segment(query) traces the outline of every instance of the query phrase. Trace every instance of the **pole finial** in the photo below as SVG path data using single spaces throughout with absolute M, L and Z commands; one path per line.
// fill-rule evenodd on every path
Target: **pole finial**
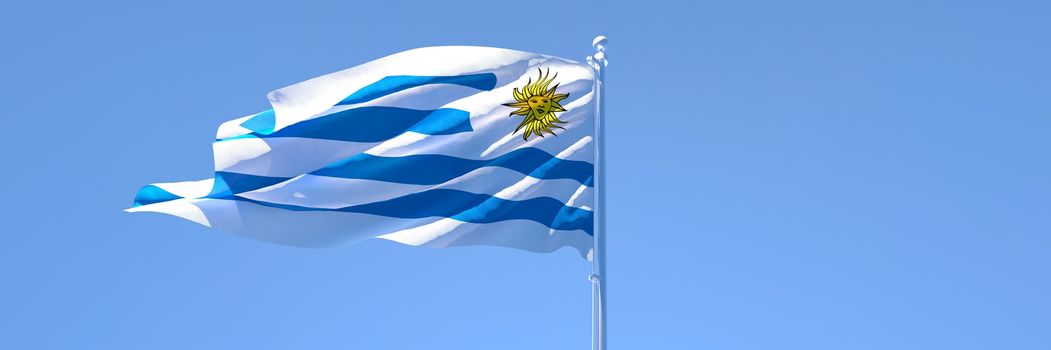
M 599 35 L 594 38 L 592 46 L 598 51 L 603 52 L 605 51 L 605 44 L 606 44 L 608 40 L 605 36 L 601 35 Z
M 596 70 L 600 70 L 608 66 L 608 63 L 605 52 L 608 39 L 603 35 L 597 35 L 594 39 L 592 44 L 596 51 L 596 53 L 586 58 L 589 65 Z

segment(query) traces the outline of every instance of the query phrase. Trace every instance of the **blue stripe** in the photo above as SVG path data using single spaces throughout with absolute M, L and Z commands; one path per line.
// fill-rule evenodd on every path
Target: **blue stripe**
M 212 190 L 207 196 L 213 198 L 223 197 L 267 187 L 291 179 L 284 177 L 273 177 L 245 174 L 229 172 L 215 172 L 214 184 Z
M 154 185 L 146 185 L 137 192 L 132 204 L 132 208 L 140 206 L 178 199 L 183 197 L 173 194 Z
M 358 142 L 378 142 L 387 140 L 408 131 L 431 135 L 448 135 L 472 131 L 469 112 L 457 109 L 443 108 L 435 110 L 421 110 L 393 107 L 370 106 L 354 108 L 297 123 L 273 132 L 273 118 L 267 120 L 265 116 L 273 114 L 260 113 L 256 117 L 263 116 L 261 120 L 255 121 L 255 116 L 241 125 L 253 131 L 253 133 L 217 140 L 221 141 L 251 137 L 265 138 L 282 137 L 297 137 Z
M 273 132 L 275 127 L 276 119 L 275 113 L 273 109 L 271 109 L 258 113 L 244 122 L 240 124 L 240 126 L 252 131 L 253 133 L 264 134 L 269 134 Z
M 587 162 L 560 159 L 542 150 L 534 148 L 521 148 L 493 159 L 485 160 L 473 160 L 441 155 L 414 155 L 398 157 L 385 157 L 370 155 L 363 153 L 331 164 L 319 170 L 308 173 L 312 175 L 352 179 L 365 179 L 397 183 L 427 185 L 441 184 L 483 167 L 493 166 L 506 168 L 537 179 L 573 179 L 585 186 L 593 187 L 593 165 Z M 222 198 L 274 185 L 292 179 L 292 177 L 273 177 L 221 171 L 215 173 L 213 188 L 205 198 Z M 132 207 L 167 201 L 182 198 L 153 185 L 142 187 L 135 197 Z
M 385 157 L 370 155 L 363 153 L 331 164 L 319 170 L 310 173 L 311 175 L 355 179 L 366 179 L 397 183 L 428 185 L 440 184 L 464 175 L 479 168 L 490 166 L 503 167 L 539 179 L 573 179 L 588 187 L 593 187 L 593 164 L 586 162 L 560 159 L 542 150 L 534 148 L 521 148 L 490 160 L 473 160 L 441 155 L 414 155 L 399 157 Z M 215 173 L 213 188 L 206 198 L 221 198 L 259 189 L 289 180 L 293 177 L 273 177 L 221 171 Z M 141 189 L 134 198 L 133 207 L 182 198 L 153 185 L 149 185 Z
M 427 185 L 440 184 L 461 176 L 479 168 L 493 166 L 507 168 L 538 179 L 573 179 L 590 187 L 594 169 L 592 163 L 560 159 L 542 150 L 530 147 L 515 150 L 493 159 L 485 160 L 474 160 L 442 155 L 413 155 L 398 157 L 385 157 L 366 154 L 362 153 L 340 161 L 335 162 L 319 170 L 309 173 L 313 175 L 353 179 L 365 179 L 399 183 Z
M 396 76 L 388 76 L 376 82 L 362 88 L 335 105 L 342 105 L 353 104 L 365 102 L 407 89 L 430 84 L 454 84 L 487 91 L 494 89 L 497 81 L 495 74 L 491 73 L 474 74 L 453 76 L 414 76 L 410 75 Z
M 453 84 L 488 91 L 495 88 L 497 80 L 494 73 L 473 74 L 452 76 L 418 76 L 412 75 L 388 76 L 360 89 L 336 104 L 338 106 L 365 102 L 411 88 L 432 84 Z M 272 134 L 275 128 L 276 120 L 274 110 L 270 109 L 259 113 L 239 125 L 251 131 L 252 133 L 219 140 L 217 141 L 252 137 L 258 137 Z M 423 125 L 417 130 L 411 130 L 425 134 L 437 135 L 449 133 L 454 130 L 471 131 L 469 121 L 464 129 L 464 119 L 457 114 L 456 118 L 440 121 L 435 125 Z M 385 116 L 375 116 L 380 119 Z M 334 138 L 338 141 L 343 138 Z
M 447 189 L 437 189 L 412 194 L 384 201 L 339 208 L 315 208 L 266 202 L 240 197 L 231 197 L 221 198 L 249 202 L 269 207 L 295 211 L 327 211 L 368 214 L 409 219 L 435 217 L 444 217 L 472 223 L 490 223 L 511 220 L 529 220 L 543 224 L 552 229 L 565 230 L 582 230 L 591 235 L 593 228 L 593 213 L 588 210 L 566 206 L 559 200 L 547 197 L 541 197 L 518 201 L 501 199 L 487 195 Z
M 245 174 L 228 172 L 215 172 L 214 180 L 212 190 L 203 198 L 222 198 L 231 196 L 235 194 L 254 190 L 266 187 L 291 179 L 283 177 L 271 177 Z M 133 207 L 169 201 L 184 198 L 154 185 L 146 185 L 137 192 L 133 202 Z

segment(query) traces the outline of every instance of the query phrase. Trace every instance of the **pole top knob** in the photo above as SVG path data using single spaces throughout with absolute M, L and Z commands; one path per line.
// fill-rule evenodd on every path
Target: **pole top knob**
M 597 71 L 601 70 L 608 65 L 605 52 L 608 39 L 603 35 L 597 35 L 593 41 L 593 46 L 596 51 L 594 54 L 587 57 L 588 65 Z
M 594 39 L 592 44 L 595 49 L 600 52 L 604 52 L 605 50 L 605 45 L 607 44 L 608 40 L 604 35 L 599 35 L 594 38 Z

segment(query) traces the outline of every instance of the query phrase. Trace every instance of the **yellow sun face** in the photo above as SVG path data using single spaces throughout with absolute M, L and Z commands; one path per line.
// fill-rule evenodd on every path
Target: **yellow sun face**
M 545 72 L 538 69 L 539 74 L 537 81 L 533 82 L 531 78 L 521 90 L 515 87 L 513 94 L 516 102 L 504 104 L 505 106 L 519 108 L 508 116 L 520 115 L 525 117 L 522 122 L 513 132 L 514 133 L 524 129 L 523 139 L 528 141 L 529 137 L 534 134 L 544 138 L 544 132 L 556 135 L 552 128 L 565 129 L 558 125 L 567 123 L 557 118 L 556 113 L 567 111 L 559 102 L 567 98 L 568 94 L 556 94 L 557 84 L 548 88 L 558 74 L 549 77 L 549 70 Z
M 538 115 L 542 115 L 546 113 L 551 110 L 551 106 L 552 104 L 551 99 L 543 96 L 535 96 L 528 99 L 529 106 L 534 114 Z

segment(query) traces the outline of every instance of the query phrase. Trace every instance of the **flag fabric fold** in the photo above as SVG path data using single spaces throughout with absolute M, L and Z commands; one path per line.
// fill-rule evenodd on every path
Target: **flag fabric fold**
M 449 46 L 413 49 L 268 93 L 271 109 L 220 124 L 214 144 L 215 177 L 200 181 L 150 184 L 139 190 L 128 212 L 155 212 L 173 215 L 227 232 L 280 244 L 309 247 L 331 247 L 376 237 L 416 246 L 496 245 L 546 253 L 569 245 L 590 260 L 593 240 L 594 174 L 594 72 L 587 65 L 556 57 L 498 48 Z

